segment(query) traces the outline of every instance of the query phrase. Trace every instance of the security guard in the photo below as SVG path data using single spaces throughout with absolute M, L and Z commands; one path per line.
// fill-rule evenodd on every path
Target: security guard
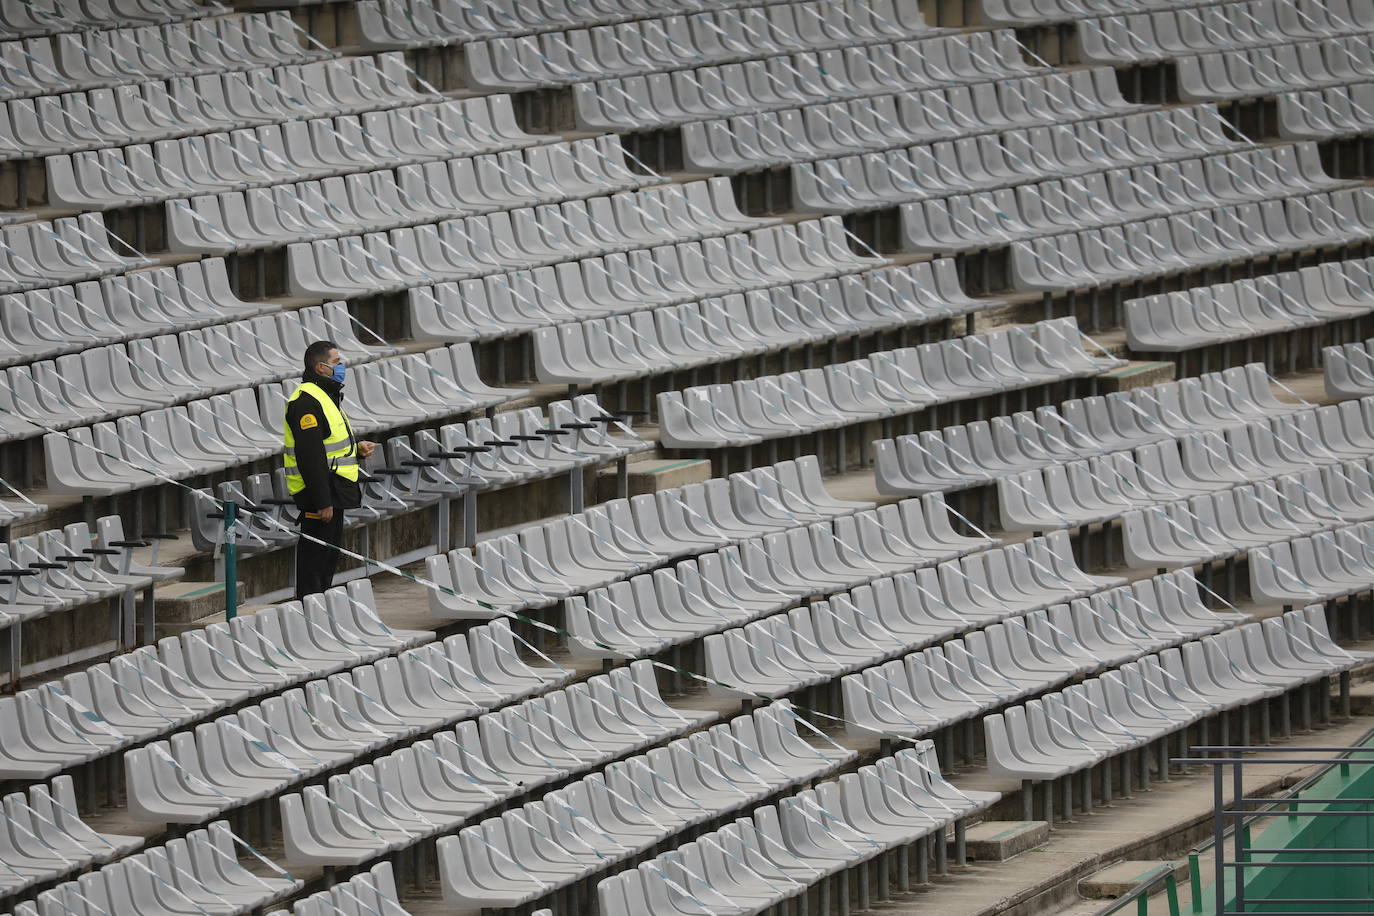
M 284 463 L 287 487 L 301 513 L 301 539 L 297 548 L 296 597 L 322 592 L 332 585 L 344 526 L 344 511 L 361 505 L 359 460 L 371 456 L 376 443 L 355 440 L 349 423 L 341 407 L 345 367 L 337 346 L 329 340 L 310 343 L 304 354 L 304 376 L 288 402 L 284 418 Z

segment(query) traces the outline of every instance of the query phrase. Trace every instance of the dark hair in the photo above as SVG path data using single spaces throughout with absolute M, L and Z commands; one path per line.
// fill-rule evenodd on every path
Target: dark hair
M 312 373 L 316 364 L 327 361 L 331 350 L 337 349 L 337 345 L 333 342 L 328 340 L 320 340 L 310 343 L 304 353 L 304 368 L 307 373 Z

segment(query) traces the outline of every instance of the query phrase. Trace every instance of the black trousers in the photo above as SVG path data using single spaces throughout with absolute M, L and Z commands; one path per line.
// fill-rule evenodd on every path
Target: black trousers
M 323 592 L 332 585 L 339 554 L 338 548 L 343 536 L 345 511 L 335 507 L 332 519 L 328 522 L 302 515 L 300 522 L 302 539 L 298 542 L 296 564 L 296 597 L 301 598 L 307 595 Z M 307 540 L 307 537 L 314 538 L 325 543 Z

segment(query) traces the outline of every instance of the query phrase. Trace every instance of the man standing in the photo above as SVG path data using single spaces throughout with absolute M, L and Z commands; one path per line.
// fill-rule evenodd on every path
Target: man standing
M 346 369 L 336 344 L 327 340 L 310 343 L 304 354 L 304 372 L 301 383 L 288 401 L 284 419 L 284 464 L 288 489 L 301 513 L 301 539 L 297 547 L 296 597 L 322 592 L 332 585 L 344 526 L 344 511 L 361 505 L 359 460 L 371 456 L 376 443 L 356 440 L 341 406 Z

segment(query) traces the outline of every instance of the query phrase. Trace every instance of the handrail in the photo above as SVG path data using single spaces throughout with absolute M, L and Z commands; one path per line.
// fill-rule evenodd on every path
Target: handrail
M 1196 746 L 1191 749 L 1194 754 L 1220 754 L 1225 756 L 1173 758 L 1174 763 L 1212 766 L 1219 775 L 1221 766 L 1266 763 L 1321 763 L 1326 765 L 1296 784 L 1266 799 L 1244 799 L 1236 808 L 1243 809 L 1245 802 L 1260 803 L 1253 811 L 1227 811 L 1234 823 L 1195 846 L 1188 853 L 1189 888 L 1193 912 L 1201 911 L 1203 901 L 1199 857 L 1215 845 L 1232 837 L 1238 827 L 1243 830 L 1244 845 L 1250 852 L 1249 825 L 1255 819 L 1274 815 L 1276 806 L 1302 803 L 1295 796 L 1309 788 L 1337 766 L 1374 764 L 1374 729 L 1370 729 L 1354 745 L 1343 747 L 1310 747 Z M 1139 883 L 1129 892 L 1094 912 L 1092 916 L 1111 916 L 1122 911 L 1135 901 L 1138 916 L 1148 916 L 1149 899 L 1163 886 L 1167 895 L 1168 916 L 1182 916 L 1173 864 L 1161 863 L 1153 876 Z M 1284 754 L 1340 754 L 1335 758 L 1293 758 Z M 1354 754 L 1371 754 L 1368 759 L 1353 759 Z M 1218 799 L 1217 811 L 1225 810 Z M 1356 815 L 1374 812 L 1347 812 Z
M 1258 747 L 1195 746 L 1192 750 L 1205 752 L 1222 751 L 1233 751 L 1243 753 L 1247 751 L 1263 751 L 1275 754 L 1305 752 L 1318 753 L 1322 752 L 1348 754 L 1360 752 L 1374 753 L 1374 747 L 1368 746 L 1374 743 L 1374 728 L 1370 728 L 1354 745 L 1346 747 L 1276 747 L 1272 746 Z M 1321 769 L 1292 786 L 1275 794 L 1272 798 L 1274 804 L 1286 801 L 1298 793 L 1304 791 L 1329 772 L 1334 766 L 1374 762 L 1351 760 L 1344 757 L 1311 761 L 1305 761 L 1286 758 L 1267 760 L 1258 757 L 1250 758 L 1240 757 L 1246 763 L 1297 763 L 1310 762 L 1327 764 Z M 1175 758 L 1173 762 L 1180 763 L 1213 764 L 1231 762 L 1237 762 L 1235 758 L 1210 758 Z M 1214 835 L 1190 849 L 1190 855 L 1204 854 L 1217 841 Z M 1229 838 L 1235 831 L 1235 825 L 1227 828 L 1222 838 Z M 1267 815 L 1267 811 L 1257 810 L 1248 820 Z
M 1128 893 L 1116 899 L 1109 905 L 1095 912 L 1092 916 L 1109 916 L 1122 910 L 1132 901 L 1136 901 L 1137 916 L 1148 916 L 1149 899 L 1162 883 L 1166 891 L 1169 908 L 1169 916 L 1181 916 L 1178 897 L 1177 880 L 1175 876 L 1173 863 L 1162 863 L 1154 869 L 1159 872 L 1149 879 L 1138 884 Z M 1190 862 L 1190 880 L 1194 877 Z

